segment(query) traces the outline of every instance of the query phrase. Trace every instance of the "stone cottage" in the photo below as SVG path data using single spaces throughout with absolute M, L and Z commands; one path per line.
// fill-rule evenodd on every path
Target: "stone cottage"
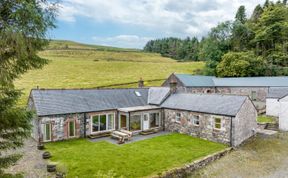
M 173 87 L 152 87 L 150 88 L 110 89 L 33 89 L 30 94 L 29 101 L 29 108 L 35 111 L 35 117 L 33 120 L 33 138 L 46 142 L 98 135 L 111 132 L 118 129 L 125 129 L 131 131 L 135 134 L 146 130 L 153 129 L 164 130 L 174 132 L 178 132 L 214 141 L 236 146 L 240 144 L 245 140 L 255 134 L 257 111 L 248 96 L 242 96 L 215 94 L 203 94 L 183 93 L 179 92 Z
M 244 95 L 249 96 L 259 111 L 260 110 L 265 110 L 265 106 L 266 98 L 268 94 L 269 87 L 288 87 L 288 77 L 284 76 L 274 77 L 248 77 L 226 78 L 219 78 L 212 76 L 201 76 L 186 74 L 176 74 L 172 73 L 168 78 L 168 79 L 161 85 L 165 87 L 169 86 L 171 82 L 175 84 L 178 88 L 180 90 L 184 92 L 193 93 L 216 93 L 227 94 Z

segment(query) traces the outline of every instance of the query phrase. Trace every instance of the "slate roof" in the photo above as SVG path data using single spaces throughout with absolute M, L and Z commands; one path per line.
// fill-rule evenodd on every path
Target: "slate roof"
M 196 75 L 182 74 L 175 74 L 178 79 L 186 86 L 193 87 L 214 87 L 214 83 L 213 78 L 216 78 L 212 76 L 200 76 Z
M 244 77 L 224 78 L 218 78 L 211 76 L 199 76 L 187 74 L 175 74 L 178 79 L 187 87 L 270 87 L 288 87 L 288 76 L 268 77 Z
M 274 98 L 278 99 L 283 97 L 287 95 L 288 93 L 288 87 L 271 87 L 270 89 L 269 87 L 267 98 Z
M 53 115 L 59 114 L 76 113 L 98 111 L 129 107 L 142 106 L 147 105 L 148 93 L 148 88 L 139 88 L 137 89 L 71 89 L 47 90 L 43 89 L 37 90 L 32 90 L 31 93 L 35 105 L 36 111 L 38 116 Z M 135 91 L 139 92 L 141 96 L 136 95 Z
M 166 100 L 164 102 L 161 106 L 165 108 L 176 109 L 192 111 L 197 112 L 214 114 L 221 115 L 232 116 L 236 116 L 241 107 L 244 102 L 248 97 L 246 96 L 227 95 L 209 94 L 201 94 L 181 93 L 179 94 L 174 94 L 172 95 Z
M 168 87 L 152 87 L 149 89 L 148 96 L 148 104 L 152 104 L 159 105 L 167 98 L 170 92 L 170 88 Z

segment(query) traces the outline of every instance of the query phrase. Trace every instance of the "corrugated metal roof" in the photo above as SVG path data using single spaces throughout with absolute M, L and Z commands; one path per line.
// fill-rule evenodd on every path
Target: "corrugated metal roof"
M 208 76 L 200 76 L 185 74 L 175 74 L 178 79 L 186 86 L 197 87 L 214 87 L 213 77 L 214 78 L 216 77 Z
M 172 95 L 166 100 L 164 102 L 161 106 L 165 108 L 185 110 L 197 112 L 214 114 L 221 115 L 232 116 L 236 116 L 241 107 L 244 102 L 248 97 L 246 96 L 227 95 L 207 94 L 200 94 L 183 93 L 179 94 L 174 94 Z
M 274 98 L 278 99 L 283 97 L 288 94 L 288 88 L 286 87 L 271 87 L 270 89 L 269 87 L 267 98 Z
M 33 98 L 35 104 L 37 115 L 42 116 L 49 115 L 86 112 L 106 110 L 129 107 L 142 106 L 147 105 L 148 93 L 148 89 L 144 88 L 140 89 L 85 89 L 49 90 L 32 90 L 31 95 Z M 140 92 L 141 96 L 136 95 L 135 91 Z
M 168 96 L 170 92 L 170 88 L 168 87 L 152 87 L 149 89 L 148 98 L 148 104 L 151 104 L 160 105 L 163 101 Z
M 288 87 L 288 77 L 286 76 L 270 77 L 244 77 L 224 78 L 218 78 L 210 76 L 198 76 L 187 74 L 175 74 L 176 76 L 185 86 L 190 87 L 222 87 L 220 86 L 229 87 L 270 87 L 268 86 L 275 87 Z
M 215 84 L 215 86 L 233 86 L 256 87 L 260 86 L 261 87 L 270 87 L 268 86 L 275 87 L 288 86 L 288 77 L 242 77 L 238 78 L 215 78 L 213 79 Z

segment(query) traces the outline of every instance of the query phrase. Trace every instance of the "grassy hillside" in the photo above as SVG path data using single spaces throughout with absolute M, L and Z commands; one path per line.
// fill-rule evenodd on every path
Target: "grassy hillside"
M 193 73 L 194 70 L 201 69 L 205 64 L 201 62 L 188 62 L 184 63 L 178 62 L 169 58 L 162 57 L 158 54 L 152 53 L 146 53 L 139 51 L 126 49 L 105 47 L 89 45 L 85 45 L 68 41 L 53 41 L 50 45 L 47 50 L 40 52 L 40 55 L 45 58 L 49 59 L 50 63 L 42 69 L 34 70 L 28 72 L 15 82 L 16 87 L 23 90 L 24 94 L 20 102 L 21 104 L 25 104 L 30 90 L 38 86 L 41 88 L 86 88 L 97 87 L 105 85 L 109 85 L 133 82 L 138 81 L 141 76 L 145 80 L 160 79 L 164 79 L 156 82 L 145 82 L 145 86 L 159 86 L 163 81 L 168 76 L 173 72 L 180 73 Z M 136 83 L 135 85 L 119 86 L 122 87 L 136 87 Z M 68 48 L 62 48 L 63 44 L 65 47 L 68 43 Z M 105 50 L 98 50 L 98 48 L 105 48 Z

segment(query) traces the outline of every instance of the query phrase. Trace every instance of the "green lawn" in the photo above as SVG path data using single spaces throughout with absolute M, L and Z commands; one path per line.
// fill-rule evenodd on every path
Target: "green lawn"
M 267 116 L 263 115 L 260 115 L 259 117 L 258 115 L 257 122 L 262 123 L 274 123 L 275 121 L 276 120 L 272 117 Z
M 29 71 L 14 83 L 18 89 L 23 89 L 24 94 L 19 104 L 26 104 L 28 95 L 31 89 L 37 86 L 41 88 L 86 88 L 97 87 L 105 85 L 120 84 L 122 83 L 137 82 L 141 76 L 145 80 L 164 79 L 156 82 L 146 82 L 145 86 L 159 86 L 172 72 L 183 73 L 194 73 L 195 71 L 203 68 L 204 64 L 203 62 L 178 62 L 170 58 L 163 57 L 159 54 L 151 53 L 146 53 L 139 51 L 131 50 L 131 51 L 119 48 L 114 48 L 94 46 L 62 41 L 51 42 L 51 49 L 41 52 L 39 55 L 50 60 L 49 64 L 42 69 Z M 67 43 L 69 47 L 68 49 L 61 49 Z M 138 85 L 129 85 L 127 86 L 120 86 L 123 87 L 135 87 Z
M 68 177 L 96 177 L 99 170 L 100 171 L 105 174 L 112 170 L 116 175 L 116 177 L 120 176 L 129 177 L 140 177 L 158 174 L 171 168 L 176 167 L 208 155 L 226 148 L 225 145 L 204 140 L 186 135 L 173 133 L 168 135 L 161 136 L 129 144 L 119 145 L 115 145 L 104 141 L 95 143 L 82 139 L 71 140 L 62 142 L 49 143 L 44 146 L 52 153 L 51 161 L 55 162 L 67 168 Z

